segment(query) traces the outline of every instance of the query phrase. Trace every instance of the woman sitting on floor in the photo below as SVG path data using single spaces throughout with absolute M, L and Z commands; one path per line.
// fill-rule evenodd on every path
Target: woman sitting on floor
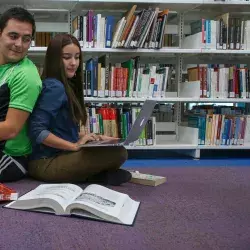
M 107 139 L 107 137 L 94 134 L 89 134 L 79 133 L 79 123 L 86 124 L 87 117 L 83 95 L 82 58 L 80 45 L 76 38 L 67 34 L 60 34 L 51 40 L 47 50 L 42 77 L 43 83 L 43 88 L 34 110 L 30 118 L 29 129 L 29 133 L 33 146 L 33 152 L 30 158 L 29 169 L 29 175 L 38 180 L 49 182 L 83 182 L 87 181 L 107 185 L 118 185 L 127 182 L 131 179 L 131 174 L 127 171 L 119 168 L 127 159 L 127 150 L 122 146 L 93 147 L 79 148 L 79 144 L 84 144 L 90 141 Z

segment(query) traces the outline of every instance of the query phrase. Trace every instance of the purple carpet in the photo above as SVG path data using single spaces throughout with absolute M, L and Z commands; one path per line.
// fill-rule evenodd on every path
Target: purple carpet
M 130 183 L 112 189 L 129 194 L 133 199 L 141 201 L 139 212 L 133 227 L 112 224 L 76 218 L 68 218 L 51 215 L 13 210 L 0 208 L 1 227 L 0 232 L 0 249 L 26 249 L 47 249 L 84 249 L 131 250 L 162 249 L 166 250 L 213 249 L 237 249 L 241 250 L 250 249 L 250 167 L 220 168 L 171 168 L 138 168 L 140 172 L 150 173 L 167 177 L 167 183 L 156 187 L 149 187 Z M 24 180 L 8 185 L 14 188 L 22 194 L 36 187 L 40 183 L 30 180 Z

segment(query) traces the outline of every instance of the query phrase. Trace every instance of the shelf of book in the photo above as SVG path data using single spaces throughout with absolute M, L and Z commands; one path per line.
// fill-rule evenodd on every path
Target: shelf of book
M 182 150 L 190 153 L 194 158 L 199 158 L 200 154 L 200 150 L 219 149 L 250 149 L 250 145 L 246 140 L 244 145 L 198 145 L 198 130 L 188 127 L 180 127 L 182 111 L 178 102 L 187 103 L 207 104 L 214 103 L 250 103 L 250 98 L 221 98 L 229 96 L 227 92 L 223 93 L 216 89 L 216 93 L 205 94 L 201 96 L 210 96 L 219 98 L 208 98 L 200 97 L 200 92 L 201 88 L 204 93 L 208 90 L 203 86 L 210 86 L 215 83 L 209 78 L 203 76 L 207 81 L 205 85 L 196 79 L 192 83 L 182 79 L 185 74 L 182 70 L 184 62 L 192 63 L 192 55 L 195 60 L 194 64 L 203 64 L 203 67 L 211 69 L 207 63 L 220 64 L 226 64 L 212 70 L 212 74 L 216 73 L 218 68 L 222 68 L 221 72 L 224 72 L 227 64 L 233 64 L 237 72 L 241 72 L 246 73 L 244 80 L 236 78 L 241 84 L 236 85 L 246 84 L 247 88 L 238 90 L 234 89 L 235 94 L 234 97 L 249 97 L 249 86 L 250 86 L 247 57 L 250 53 L 248 41 L 243 39 L 243 34 L 240 43 L 245 50 L 229 50 L 229 45 L 226 50 L 216 49 L 216 44 L 209 44 L 208 40 L 201 42 L 199 35 L 196 41 L 192 39 L 188 46 L 184 47 L 184 37 L 191 34 L 191 22 L 203 19 L 209 22 L 211 32 L 210 36 L 215 35 L 211 27 L 212 20 L 216 19 L 219 13 L 223 14 L 229 11 L 235 13 L 250 11 L 250 2 L 246 1 L 234 1 L 194 0 L 181 0 L 177 1 L 171 0 L 132 0 L 83 0 L 73 1 L 67 0 L 61 1 L 57 0 L 52 2 L 47 0 L 43 7 L 43 1 L 39 0 L 36 3 L 31 0 L 24 2 L 28 7 L 38 12 L 39 8 L 43 8 L 42 12 L 52 12 L 48 9 L 55 9 L 59 7 L 68 12 L 68 28 L 65 24 L 65 31 L 72 26 L 70 30 L 72 34 L 78 34 L 71 24 L 78 15 L 82 18 L 88 18 L 87 14 L 89 10 L 93 10 L 96 20 L 100 20 L 97 16 L 99 14 L 106 24 L 104 27 L 99 25 L 96 31 L 102 27 L 105 31 L 107 28 L 107 16 L 113 16 L 114 20 L 111 26 L 114 34 L 115 27 L 122 16 L 126 16 L 125 12 L 129 11 L 133 5 L 137 5 L 136 11 L 133 13 L 136 17 L 140 11 L 145 10 L 150 7 L 154 10 L 157 6 L 161 12 L 166 9 L 169 10 L 165 28 L 159 33 L 172 41 L 156 48 L 158 46 L 135 46 L 131 44 L 125 48 L 116 48 L 122 45 L 106 45 L 107 34 L 104 40 L 97 36 L 92 38 L 85 44 L 81 41 L 84 58 L 87 63 L 88 59 L 104 55 L 108 55 L 112 60 L 106 62 L 114 67 L 118 68 L 122 66 L 115 65 L 135 57 L 142 57 L 141 64 L 148 63 L 167 64 L 172 66 L 163 66 L 166 67 L 173 67 L 173 71 L 171 71 L 171 87 L 169 91 L 176 91 L 174 95 L 161 94 L 156 96 L 169 96 L 167 97 L 153 97 L 157 102 L 163 104 L 175 103 L 174 107 L 175 116 L 173 128 L 169 125 L 166 125 L 166 130 L 159 130 L 167 132 L 156 136 L 155 145 L 137 146 L 128 146 L 127 149 L 132 150 Z M 94 104 L 113 103 L 119 104 L 124 103 L 142 103 L 149 98 L 139 97 L 85 97 L 85 102 Z M 31 47 L 29 51 L 29 56 L 35 60 L 36 56 L 40 60 L 45 54 L 47 47 Z M 46 32 L 46 27 L 52 23 L 41 24 L 38 25 L 39 30 Z M 135 96 L 155 96 L 148 93 L 144 95 L 140 93 L 141 89 L 136 91 Z M 246 28 L 242 26 L 240 30 L 247 30 L 250 26 L 247 21 L 243 21 Z M 87 32 L 94 31 L 93 22 L 91 27 L 87 26 Z M 168 37 L 169 34 L 176 36 L 173 40 Z M 165 47 L 168 46 L 177 46 L 182 43 L 182 47 Z M 82 34 L 81 39 L 86 41 L 86 37 Z M 216 85 L 221 86 L 221 78 Z M 62 31 L 64 26 L 58 24 Z M 79 22 L 77 28 L 79 33 L 80 27 Z M 113 48 L 98 48 L 104 46 Z M 144 77 L 149 73 L 143 72 Z M 48 31 L 53 32 L 51 26 Z M 245 66 L 236 66 L 240 63 Z M 237 92 L 243 92 L 242 96 Z M 161 71 L 156 74 L 162 75 Z M 181 81 L 185 81 L 184 85 Z M 209 33 L 205 35 L 208 37 Z M 103 64 L 101 67 L 105 68 Z

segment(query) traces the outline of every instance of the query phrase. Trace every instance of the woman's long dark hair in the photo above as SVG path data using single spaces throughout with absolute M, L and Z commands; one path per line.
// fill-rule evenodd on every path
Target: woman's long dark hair
M 80 123 L 85 126 L 86 122 L 87 116 L 84 103 L 83 90 L 83 79 L 82 56 L 81 49 L 80 45 L 78 41 L 74 36 L 67 34 L 58 34 L 51 40 L 47 49 L 43 71 L 41 78 L 43 80 L 47 78 L 55 78 L 59 80 L 63 83 L 68 99 L 71 114 L 73 119 L 76 123 Z M 65 72 L 63 63 L 62 54 L 63 47 L 70 44 L 74 44 L 79 47 L 80 53 L 79 62 L 80 62 L 75 75 L 72 79 L 68 79 Z

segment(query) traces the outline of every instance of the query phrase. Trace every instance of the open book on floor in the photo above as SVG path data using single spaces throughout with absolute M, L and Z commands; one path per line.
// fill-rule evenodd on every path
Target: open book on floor
M 50 213 L 54 213 L 57 215 L 76 216 L 92 218 L 93 219 L 128 225 L 132 225 L 138 210 L 140 202 L 134 201 L 126 194 L 115 191 L 99 185 L 94 184 L 90 185 L 83 189 L 76 185 L 72 184 L 42 184 L 33 190 L 20 197 L 18 200 L 12 202 L 5 206 L 7 208 L 41 212 Z

